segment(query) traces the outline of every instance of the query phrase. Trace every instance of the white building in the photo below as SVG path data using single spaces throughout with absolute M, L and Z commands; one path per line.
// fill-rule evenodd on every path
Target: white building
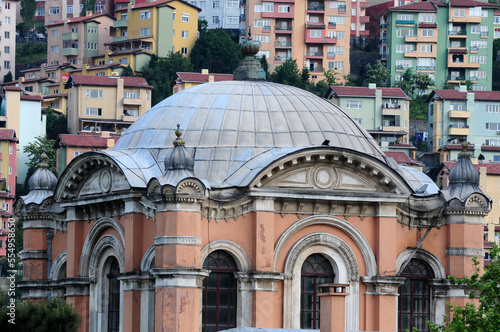
M 11 72 L 14 80 L 15 78 L 15 65 L 16 43 L 16 16 L 17 6 L 19 5 L 17 0 L 2 0 L 0 3 L 0 41 L 1 39 L 0 48 L 0 82 L 4 83 L 4 76 Z
M 205 19 L 208 23 L 208 29 L 213 29 L 222 28 L 226 30 L 239 30 L 239 20 L 240 12 L 238 0 L 215 0 L 211 1 L 201 0 L 193 0 L 188 2 L 202 9 L 199 15 L 199 19 Z

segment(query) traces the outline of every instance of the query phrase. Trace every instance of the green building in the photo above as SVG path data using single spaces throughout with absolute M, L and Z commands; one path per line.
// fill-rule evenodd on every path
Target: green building
M 445 87 L 458 88 L 459 84 L 469 79 L 473 84 L 473 90 L 492 90 L 492 72 L 493 56 L 492 51 L 494 10 L 499 6 L 471 0 L 452 0 L 444 2 L 433 0 L 390 8 L 381 15 L 380 20 L 381 27 L 380 34 L 381 44 L 380 49 L 381 59 L 386 61 L 391 74 L 391 83 L 392 87 L 400 82 L 405 71 L 411 69 L 413 73 L 427 74 L 431 77 L 436 88 L 441 88 Z

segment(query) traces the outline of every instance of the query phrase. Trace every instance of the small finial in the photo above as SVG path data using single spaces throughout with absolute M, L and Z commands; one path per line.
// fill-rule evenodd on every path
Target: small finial
M 252 40 L 251 33 L 251 26 L 249 26 L 248 35 L 248 40 L 251 41 Z
M 46 161 L 47 161 L 48 157 L 44 151 L 40 156 L 41 161 L 40 162 L 37 166 L 39 168 L 48 168 L 49 166 Z
M 177 137 L 173 142 L 173 145 L 176 146 L 184 145 L 185 144 L 184 140 L 181 139 L 182 131 L 181 129 L 180 131 L 180 124 L 177 124 L 177 131 L 176 129 L 175 133 Z
M 468 146 L 469 145 L 467 141 L 463 141 L 461 145 L 463 150 L 459 153 L 459 157 L 464 157 L 469 158 L 471 153 L 467 152 Z

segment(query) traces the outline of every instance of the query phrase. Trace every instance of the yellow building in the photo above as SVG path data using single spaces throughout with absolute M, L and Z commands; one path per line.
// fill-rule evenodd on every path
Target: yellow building
M 176 74 L 177 76 L 173 82 L 173 93 L 176 93 L 194 86 L 206 83 L 224 81 L 229 81 L 233 80 L 233 74 L 210 74 L 207 69 L 202 69 L 202 73 L 182 72 L 177 72 Z
M 151 106 L 151 92 L 152 88 L 142 77 L 121 77 L 117 76 L 105 77 L 81 75 L 71 75 L 65 86 L 68 91 L 68 109 L 67 113 L 68 125 L 68 129 L 71 134 L 75 134 L 81 131 L 99 131 L 122 132 L 130 126 L 136 119 L 147 111 Z

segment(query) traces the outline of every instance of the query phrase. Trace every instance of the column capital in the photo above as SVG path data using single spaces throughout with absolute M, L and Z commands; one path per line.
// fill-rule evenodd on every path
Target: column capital
M 398 296 L 398 290 L 399 286 L 403 284 L 406 278 L 402 277 L 388 276 L 362 276 L 361 278 L 363 282 L 367 287 L 365 294 L 369 295 Z
M 240 282 L 242 286 L 242 290 L 253 291 L 278 291 L 277 287 L 277 283 L 285 278 L 284 274 L 272 272 L 265 272 L 251 271 L 253 272 L 245 273 L 241 272 L 237 273 L 237 278 Z
M 203 279 L 209 275 L 209 270 L 190 268 L 155 268 L 150 272 L 155 278 L 155 288 L 170 288 L 174 287 L 185 288 L 201 288 Z

